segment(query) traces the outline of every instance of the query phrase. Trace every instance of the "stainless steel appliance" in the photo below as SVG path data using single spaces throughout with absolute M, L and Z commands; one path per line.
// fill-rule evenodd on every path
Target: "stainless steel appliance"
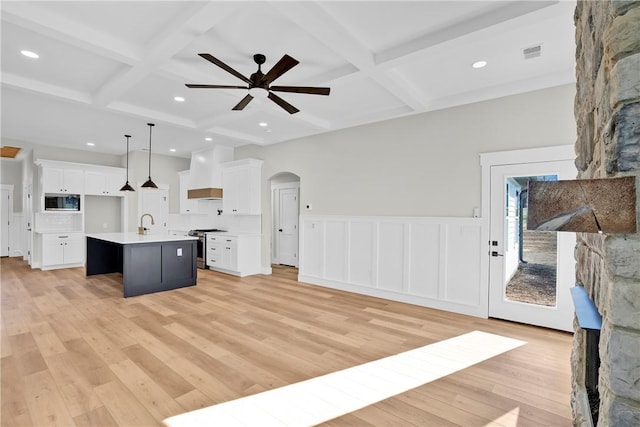
M 227 230 L 213 229 L 195 229 L 189 231 L 188 234 L 190 236 L 198 237 L 197 246 L 197 267 L 203 269 L 207 269 L 206 260 L 206 238 L 205 233 L 210 232 L 224 232 Z
M 81 206 L 80 201 L 80 195 L 63 194 L 45 194 L 44 199 L 44 209 L 47 211 L 80 211 Z

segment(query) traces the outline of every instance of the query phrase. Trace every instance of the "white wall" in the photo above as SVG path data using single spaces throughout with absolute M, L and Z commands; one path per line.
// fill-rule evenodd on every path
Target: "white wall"
M 92 196 L 85 196 L 84 215 L 84 229 L 86 233 L 94 233 L 117 232 L 125 231 L 122 228 L 122 205 L 124 202 L 123 197 L 114 197 Z
M 543 90 L 376 123 L 263 147 L 253 145 L 236 148 L 235 159 L 251 157 L 264 160 L 262 171 L 262 206 L 270 206 L 269 178 L 280 172 L 291 172 L 300 176 L 302 215 L 305 204 L 312 203 L 314 215 L 323 214 L 381 216 L 472 217 L 473 208 L 481 206 L 481 171 L 478 154 L 485 152 L 573 144 L 576 138 L 573 108 L 575 86 L 571 84 Z M 265 210 L 263 214 L 263 267 L 268 266 L 269 258 L 271 213 Z

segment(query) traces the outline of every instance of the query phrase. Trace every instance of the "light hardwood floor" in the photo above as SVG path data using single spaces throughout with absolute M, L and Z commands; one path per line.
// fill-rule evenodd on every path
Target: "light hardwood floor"
M 124 299 L 119 274 L 85 277 L 83 268 L 44 272 L 30 269 L 20 258 L 1 259 L 1 426 L 155 426 L 167 417 L 340 370 L 475 330 L 480 330 L 523 340 L 528 344 L 454 374 L 328 422 L 325 426 L 570 426 L 570 334 L 496 320 L 480 319 L 297 283 L 294 269 L 275 267 L 273 276 L 234 277 L 200 269 L 196 287 Z

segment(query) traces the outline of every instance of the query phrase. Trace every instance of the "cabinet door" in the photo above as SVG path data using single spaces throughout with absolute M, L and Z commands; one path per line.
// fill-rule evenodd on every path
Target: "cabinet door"
M 103 191 L 105 184 L 105 176 L 102 172 L 90 171 L 85 172 L 85 194 L 90 195 L 103 195 Z
M 65 193 L 76 194 L 84 194 L 84 170 L 68 169 L 64 169 L 64 181 Z
M 126 178 L 126 171 L 122 170 L 122 171 L 110 172 L 104 173 L 104 185 L 103 187 L 104 195 L 115 196 L 120 196 L 124 195 L 120 192 L 120 188 L 125 184 Z
M 242 180 L 242 170 L 238 168 L 223 169 L 223 213 L 229 215 L 238 214 L 239 204 L 240 181 Z
M 238 270 L 238 250 L 237 239 L 233 237 L 229 237 L 224 240 L 222 251 L 222 259 L 221 266 L 226 269 L 236 271 Z
M 70 235 L 69 237 L 64 239 L 59 240 L 63 240 L 64 256 L 63 263 L 68 264 L 82 263 L 84 260 L 84 244 L 83 240 L 81 236 L 74 236 Z
M 242 165 L 244 166 L 231 167 L 223 170 L 223 212 L 228 215 L 256 215 L 261 214 L 260 209 L 260 168 L 252 165 Z
M 44 235 L 42 241 L 42 266 L 57 265 L 64 263 L 64 248 L 63 244 L 57 236 L 52 236 Z
M 44 193 L 65 193 L 64 180 L 64 173 L 63 169 L 58 168 L 42 167 L 42 184 Z

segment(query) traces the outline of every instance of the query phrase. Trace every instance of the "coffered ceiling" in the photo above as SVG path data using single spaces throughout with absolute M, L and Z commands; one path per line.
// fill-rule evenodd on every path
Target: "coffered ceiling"
M 116 154 L 125 153 L 125 134 L 132 134 L 131 149 L 142 149 L 148 145 L 148 122 L 156 123 L 153 133 L 154 152 L 183 157 L 214 142 L 234 146 L 249 144 L 263 145 L 408 115 L 574 82 L 574 1 L 258 1 L 254 2 L 120 1 L 2 1 L 1 6 L 2 138 Z M 278 93 L 301 111 L 293 116 L 268 99 L 252 101 L 242 112 L 230 110 L 246 95 L 246 90 L 185 88 L 185 83 L 242 85 L 241 81 L 196 54 L 208 52 L 248 77 L 258 68 L 251 57 L 258 52 L 268 57 L 262 71 L 267 71 L 286 53 L 301 62 L 277 80 L 277 85 L 330 86 L 331 96 Z M 541 56 L 524 60 L 523 49 L 541 45 Z M 23 49 L 35 52 L 40 58 L 31 60 L 20 53 Z M 480 60 L 488 61 L 485 68 L 474 69 L 471 64 Z M 183 97 L 185 102 L 175 102 L 175 96 Z

